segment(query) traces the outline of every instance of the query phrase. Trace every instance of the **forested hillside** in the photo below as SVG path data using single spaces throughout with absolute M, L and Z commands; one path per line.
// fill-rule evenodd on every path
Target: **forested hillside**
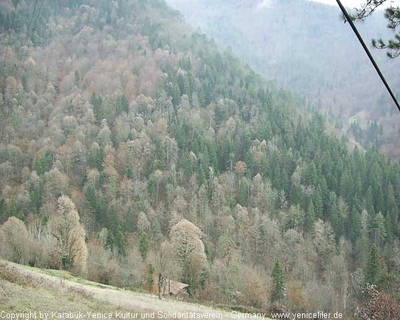
M 163 0 L 91 0 L 49 1 L 3 2 L 0 14 L 2 78 L 0 142 L 0 257 L 19 263 L 70 270 L 97 282 L 150 291 L 157 282 L 173 279 L 189 284 L 190 298 L 251 310 L 275 310 L 342 312 L 352 316 L 357 307 L 367 311 L 369 298 L 362 295 L 365 283 L 376 285 L 377 293 L 371 297 L 374 302 L 382 300 L 394 310 L 400 298 L 400 231 L 398 225 L 400 202 L 400 166 L 387 160 L 376 148 L 349 150 L 347 139 L 339 140 L 325 130 L 325 118 L 318 113 L 310 114 L 298 110 L 307 109 L 306 102 L 269 82 L 243 64 L 229 51 L 221 52 L 212 40 L 191 30 L 179 13 L 167 7 Z
M 399 131 L 400 115 L 348 24 L 343 23 L 340 10 L 334 1 L 335 6 L 321 4 L 308 0 L 290 0 L 285 1 L 271 0 L 236 1 L 222 0 L 218 1 L 206 0 L 167 0 L 174 8 L 181 10 L 187 20 L 207 34 L 213 37 L 224 47 L 229 47 L 245 61 L 269 79 L 276 79 L 280 84 L 305 96 L 309 101 L 309 107 L 320 111 L 326 115 L 342 134 L 349 134 L 365 148 L 372 144 L 377 146 L 387 156 L 398 161 L 400 157 Z M 356 23 L 367 45 L 371 48 L 371 38 L 390 39 L 394 34 L 386 28 L 387 22 L 383 15 L 383 11 L 379 10 L 363 23 Z M 371 50 L 394 92 L 398 94 L 399 81 L 398 76 L 399 60 L 391 60 L 381 50 Z M 354 12 L 353 8 L 348 8 L 349 12 Z M 350 2 L 343 1 L 344 6 Z

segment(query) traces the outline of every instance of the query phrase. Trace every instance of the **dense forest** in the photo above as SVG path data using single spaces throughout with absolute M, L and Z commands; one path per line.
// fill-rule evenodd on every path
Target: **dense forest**
M 351 147 L 346 136 L 340 139 L 325 129 L 329 124 L 322 114 L 309 112 L 306 100 L 267 81 L 243 63 L 229 50 L 222 52 L 212 40 L 190 29 L 178 12 L 169 8 L 163 0 L 119 0 L 19 1 L 2 1 L 0 13 L 1 46 L 0 145 L 0 258 L 40 267 L 65 269 L 95 281 L 138 290 L 152 290 L 155 280 L 175 279 L 189 284 L 190 299 L 249 310 L 275 310 L 340 312 L 363 319 L 381 305 L 380 319 L 397 319 L 396 306 L 400 300 L 400 165 L 388 160 L 374 147 L 363 149 Z
M 271 0 L 234 1 L 226 0 L 215 1 L 209 0 L 166 0 L 175 8 L 181 11 L 189 22 L 217 40 L 222 47 L 229 47 L 251 66 L 260 72 L 268 79 L 277 81 L 288 90 L 293 90 L 308 99 L 307 107 L 312 110 L 318 110 L 327 116 L 337 132 L 354 138 L 360 147 L 367 149 L 371 145 L 376 145 L 383 154 L 397 161 L 400 159 L 400 143 L 398 139 L 400 116 L 371 64 L 348 24 L 344 24 L 340 16 L 341 12 L 335 1 L 331 1 L 334 6 L 318 3 L 311 0 L 290 0 L 285 1 Z M 368 47 L 371 47 L 371 38 L 389 39 L 394 33 L 386 27 L 387 23 L 382 10 L 378 10 L 365 21 L 356 24 Z M 384 51 L 370 49 L 395 93 L 399 95 L 399 83 L 397 71 L 399 67 L 399 59 L 389 59 Z M 353 2 L 343 1 L 344 6 Z M 349 12 L 354 13 L 354 8 L 348 8 Z M 376 125 L 381 129 L 376 131 Z

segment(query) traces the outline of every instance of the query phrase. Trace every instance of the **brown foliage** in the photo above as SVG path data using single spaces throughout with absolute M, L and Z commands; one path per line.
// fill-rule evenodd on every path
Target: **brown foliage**
M 235 168 L 235 173 L 239 175 L 239 176 L 243 176 L 246 173 L 247 169 L 246 163 L 242 161 L 238 161 L 237 163 L 236 161 Z
M 306 302 L 304 296 L 303 289 L 304 291 L 303 285 L 300 281 L 296 280 L 294 281 L 289 281 L 287 284 L 287 295 L 288 305 L 292 310 L 301 311 L 305 311 L 306 309 Z
M 266 303 L 269 299 L 269 289 L 270 285 L 268 282 L 269 279 L 262 275 L 261 273 L 254 269 L 249 267 L 245 267 L 239 272 L 238 285 L 239 292 L 237 296 L 238 301 L 241 305 L 245 305 L 254 307 L 260 310 L 266 308 Z
M 55 240 L 54 243 L 53 253 L 55 265 L 60 268 L 71 268 L 78 273 L 85 273 L 87 270 L 87 263 L 88 253 L 85 241 L 86 233 L 83 227 L 80 223 L 80 218 L 73 202 L 66 196 L 61 196 L 58 200 L 58 212 L 50 216 L 48 224 L 49 231 Z
M 1 245 L 0 250 L 0 256 L 7 260 L 9 260 L 18 263 L 27 263 L 29 260 L 29 252 L 31 240 L 25 225 L 22 221 L 15 217 L 10 217 L 0 228 L 0 241 Z
M 17 92 L 18 81 L 13 77 L 11 76 L 6 79 L 5 97 L 6 101 L 8 101 L 12 99 L 15 95 Z
M 400 307 L 398 303 L 391 297 L 387 293 L 383 292 L 379 292 L 373 285 L 369 285 L 364 289 L 364 293 L 367 299 L 365 305 L 357 310 L 356 314 L 360 319 L 367 320 L 396 320 L 400 319 Z

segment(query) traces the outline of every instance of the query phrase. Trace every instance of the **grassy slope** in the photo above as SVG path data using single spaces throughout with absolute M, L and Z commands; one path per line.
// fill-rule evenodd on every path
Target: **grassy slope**
M 46 312 L 67 312 L 72 311 L 111 312 L 115 315 L 116 311 L 143 312 L 163 311 L 164 313 L 185 312 L 196 312 L 212 314 L 220 313 L 227 319 L 231 318 L 231 313 L 196 304 L 172 300 L 159 300 L 156 296 L 148 294 L 128 291 L 110 286 L 107 286 L 75 277 L 63 271 L 39 269 L 20 265 L 0 260 L 0 311 L 17 312 L 39 311 Z
M 83 288 L 74 286 L 65 280 L 67 278 L 74 279 L 72 277 L 59 271 L 47 270 L 42 270 L 19 265 L 4 261 L 0 261 L 0 311 L 13 312 L 31 312 L 40 311 L 47 312 L 90 311 L 105 312 L 126 311 L 127 309 L 117 307 L 94 298 L 90 291 Z

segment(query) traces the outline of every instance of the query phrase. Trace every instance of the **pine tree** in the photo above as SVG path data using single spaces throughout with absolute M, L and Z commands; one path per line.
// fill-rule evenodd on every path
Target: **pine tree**
M 90 101 L 93 107 L 93 109 L 96 119 L 96 120 L 99 124 L 104 117 L 103 105 L 103 101 L 101 97 L 102 96 L 97 96 L 94 91 L 91 97 L 91 101 Z
M 367 210 L 370 215 L 374 215 L 375 213 L 373 191 L 371 186 L 368 187 L 367 192 L 365 198 L 365 206 L 364 206 L 366 210 Z
M 22 78 L 22 85 L 24 89 L 25 92 L 28 92 L 29 91 L 28 80 L 28 79 L 26 74 L 24 74 Z
M 386 227 L 387 237 L 387 241 L 391 241 L 392 240 L 397 236 L 399 235 L 398 213 L 398 211 L 397 210 L 393 210 L 388 212 L 386 218 Z
M 377 244 L 373 244 L 371 248 L 366 268 L 366 274 L 365 279 L 367 283 L 372 284 L 377 284 L 378 278 L 379 258 L 378 249 L 376 245 Z
M 285 285 L 285 281 L 284 272 L 278 260 L 276 262 L 272 272 L 273 285 L 273 289 L 271 297 L 271 301 L 274 302 L 282 301 L 285 297 L 285 292 L 286 290 Z
M 248 191 L 249 187 L 248 180 L 245 178 L 241 178 L 239 182 L 238 199 L 238 203 L 243 206 L 247 206 L 248 204 L 248 196 L 249 192 Z
M 121 229 L 117 233 L 116 240 L 116 244 L 119 256 L 125 256 L 126 254 L 125 246 L 126 244 L 125 236 Z
M 75 85 L 79 87 L 80 77 L 79 71 L 77 70 L 76 69 L 74 74 L 75 78 Z
M 385 17 L 388 21 L 387 27 L 392 30 L 396 33 L 395 37 L 386 41 L 381 38 L 379 39 L 372 39 L 372 44 L 375 48 L 387 50 L 388 57 L 393 58 L 397 58 L 400 54 L 400 42 L 397 29 L 399 25 L 400 19 L 400 9 L 392 4 L 387 8 L 385 10 Z M 367 3 L 360 8 L 356 10 L 356 14 L 352 18 L 356 20 L 364 20 L 374 12 L 380 6 L 390 1 L 386 0 L 381 0 L 379 1 L 367 1 Z
M 385 240 L 387 235 L 385 225 L 385 219 L 382 213 L 380 211 L 374 218 L 372 224 L 372 234 L 374 238 L 374 241 L 379 245 L 383 244 Z
M 303 177 L 303 181 L 306 185 L 315 186 L 317 181 L 318 176 L 317 175 L 317 170 L 314 161 L 312 161 L 308 166 Z
M 349 233 L 350 239 L 354 244 L 356 240 L 357 240 L 361 233 L 361 226 L 359 213 L 356 211 L 355 206 L 353 206 L 350 212 L 349 220 Z
M 106 241 L 105 248 L 111 251 L 114 251 L 115 241 L 115 239 L 113 231 L 109 230 L 108 231 Z
M 313 202 L 310 198 L 309 202 L 308 207 L 306 211 L 305 216 L 304 226 L 306 231 L 311 233 L 314 227 L 314 223 L 316 219 Z
M 303 193 L 300 185 L 299 185 L 292 183 L 289 196 L 290 202 L 294 205 L 300 205 L 302 208 L 303 206 Z
M 317 218 L 322 218 L 323 212 L 323 200 L 321 194 L 320 188 L 317 188 L 314 192 L 312 196 L 314 207 L 314 208 L 316 215 Z
M 119 115 L 123 112 L 124 112 L 128 113 L 129 109 L 129 104 L 127 99 L 125 95 L 122 95 L 118 97 L 116 103 L 116 114 Z
M 148 236 L 146 232 L 142 232 L 139 243 L 139 251 L 143 261 L 145 261 L 147 257 L 149 249 L 149 243 Z

